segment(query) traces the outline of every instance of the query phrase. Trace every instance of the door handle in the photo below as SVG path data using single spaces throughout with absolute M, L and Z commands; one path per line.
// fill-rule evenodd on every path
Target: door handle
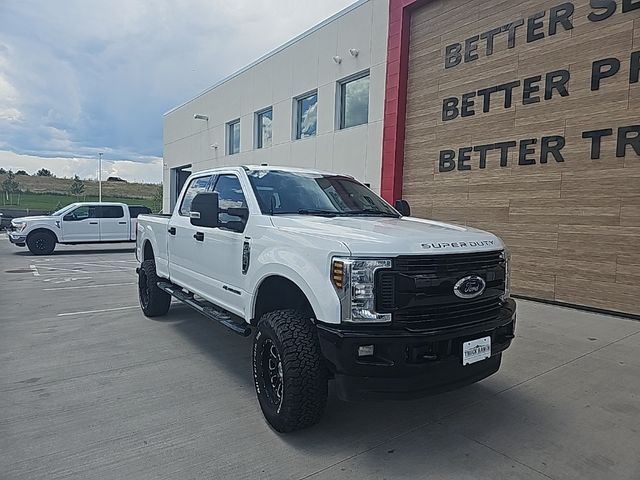
M 176 228 L 174 227 L 172 227 L 168 229 L 168 233 L 172 235 L 175 235 L 176 233 Z
M 117 222 L 121 225 L 126 225 L 127 222 L 125 221 L 124 221 Z
M 97 222 L 89 222 L 90 225 L 96 225 L 99 223 Z
M 193 237 L 198 241 L 204 241 L 204 233 L 200 232 L 196 232 Z

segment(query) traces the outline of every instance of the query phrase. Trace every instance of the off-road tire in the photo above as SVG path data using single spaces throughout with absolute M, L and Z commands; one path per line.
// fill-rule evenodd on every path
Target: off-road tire
M 143 261 L 138 274 L 138 283 L 139 297 L 141 308 L 145 316 L 149 317 L 153 317 L 165 315 L 169 309 L 171 301 L 171 295 L 160 289 L 157 285 L 159 278 L 156 273 L 155 260 L 151 259 Z
M 54 251 L 56 244 L 56 239 L 54 235 L 45 231 L 37 231 L 30 234 L 27 238 L 26 244 L 31 253 L 35 255 L 50 255 Z
M 328 374 L 321 352 L 315 327 L 308 318 L 297 311 L 288 309 L 265 313 L 258 322 L 253 345 L 253 371 L 255 388 L 262 411 L 267 421 L 276 431 L 285 433 L 306 428 L 318 422 L 322 416 L 326 405 L 328 392 Z M 274 346 L 281 364 L 281 397 L 274 397 L 273 384 L 270 379 L 268 367 L 263 360 L 267 350 Z

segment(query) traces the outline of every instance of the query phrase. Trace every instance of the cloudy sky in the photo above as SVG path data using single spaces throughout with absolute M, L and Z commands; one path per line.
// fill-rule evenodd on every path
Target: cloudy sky
M 104 152 L 104 175 L 116 175 L 131 180 L 157 182 L 161 180 L 162 114 L 300 33 L 350 4 L 351 0 L 0 0 L 0 167 L 26 170 L 30 173 L 44 166 L 59 176 L 95 177 L 97 173 L 97 153 Z

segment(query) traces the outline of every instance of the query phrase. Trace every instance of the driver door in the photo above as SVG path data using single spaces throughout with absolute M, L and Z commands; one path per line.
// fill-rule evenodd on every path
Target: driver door
M 96 242 L 100 241 L 100 227 L 97 212 L 97 206 L 92 206 L 84 205 L 76 208 L 64 216 L 62 222 L 62 230 L 63 242 L 73 243 L 76 242 Z
M 216 303 L 239 315 L 243 314 L 245 292 L 241 286 L 242 272 L 242 257 L 244 237 L 244 229 L 248 219 L 227 213 L 227 209 L 247 209 L 246 197 L 237 175 L 230 173 L 219 174 L 215 181 L 214 192 L 218 193 L 220 212 L 219 218 L 220 224 L 219 228 L 192 227 L 194 232 L 201 232 L 203 236 L 202 241 L 196 241 L 192 239 L 190 253 L 193 259 L 194 277 L 201 281 L 198 285 L 203 293 Z

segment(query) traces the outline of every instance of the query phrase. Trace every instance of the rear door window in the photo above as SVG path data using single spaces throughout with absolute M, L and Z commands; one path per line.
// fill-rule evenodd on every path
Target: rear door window
M 115 219 L 124 217 L 124 210 L 122 206 L 98 206 L 99 212 L 99 217 L 106 219 Z

